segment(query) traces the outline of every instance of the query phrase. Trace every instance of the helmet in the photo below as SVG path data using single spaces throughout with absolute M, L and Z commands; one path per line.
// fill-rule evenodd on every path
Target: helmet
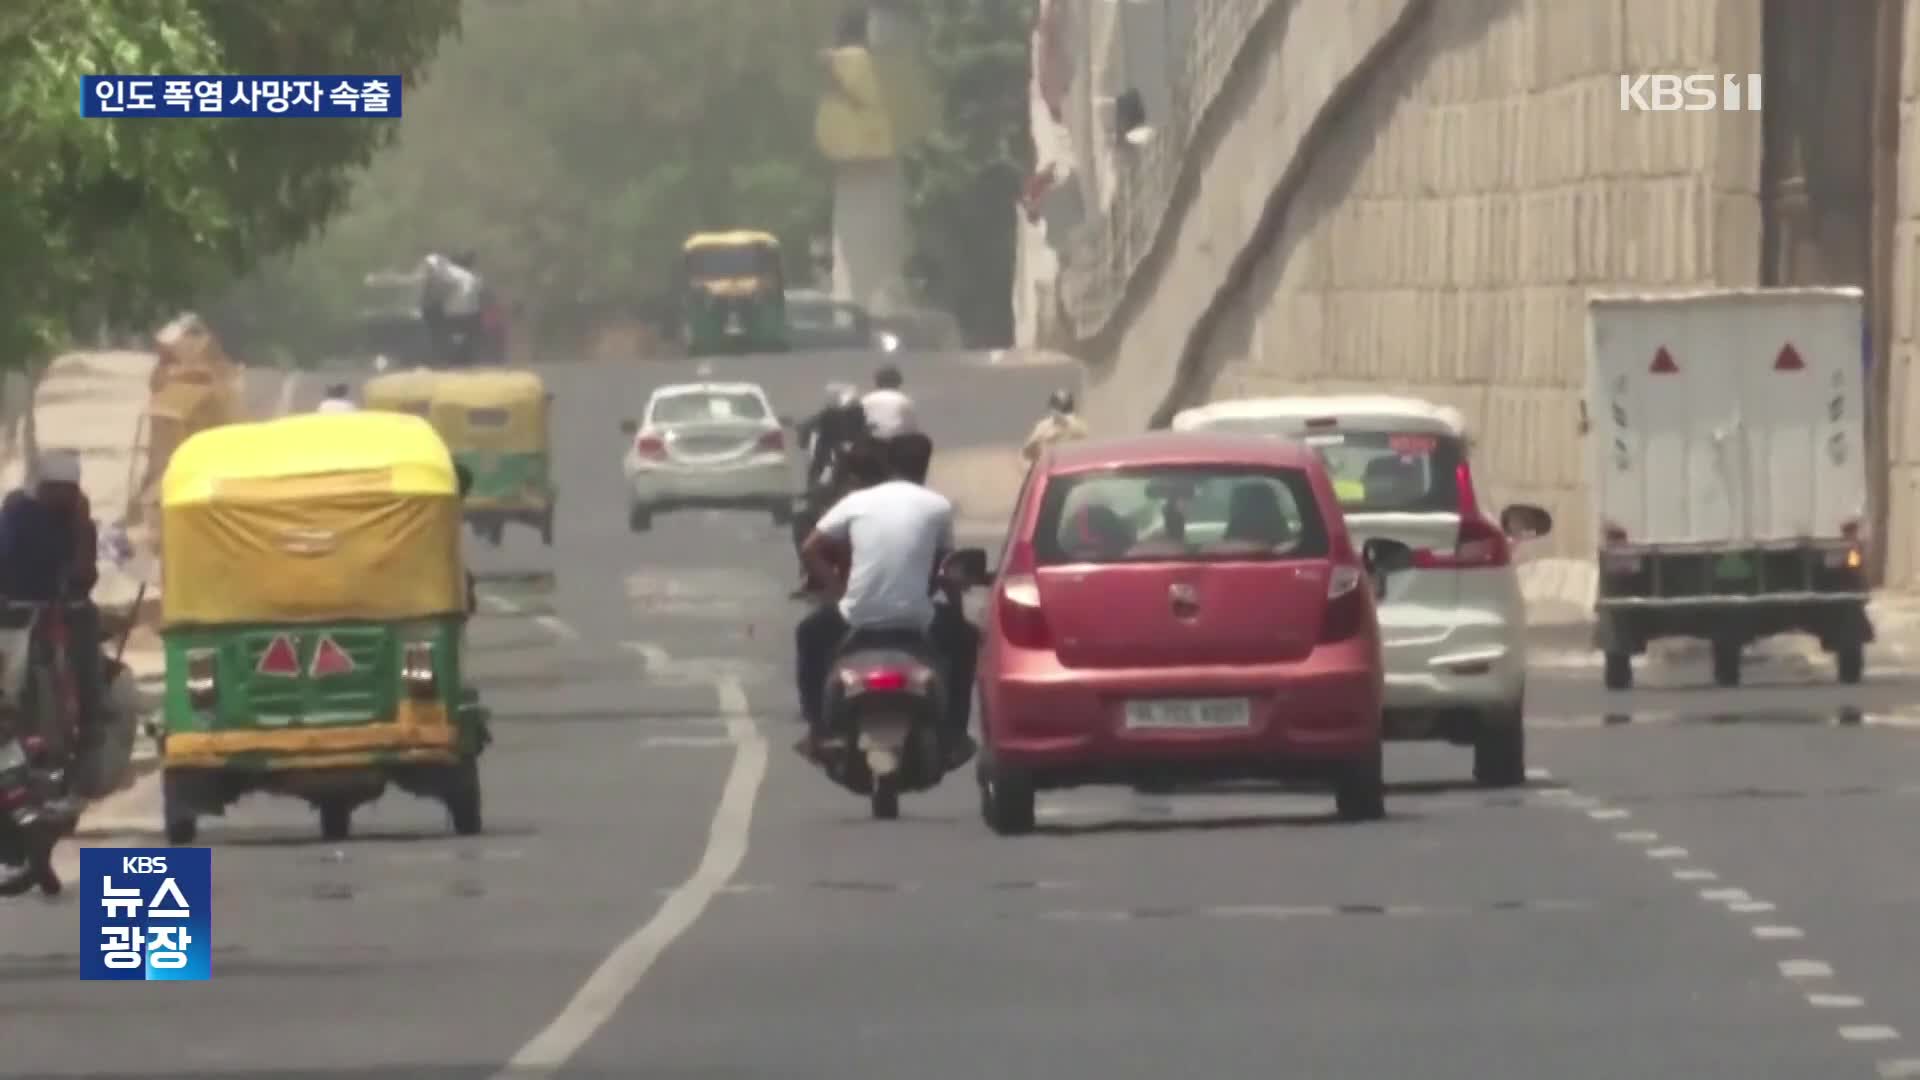
M 898 367 L 890 363 L 879 368 L 874 375 L 874 383 L 876 387 L 884 389 L 898 389 L 904 382 L 903 376 Z
M 1075 405 L 1075 398 L 1071 391 L 1064 389 L 1057 389 L 1050 394 L 1048 401 L 1049 408 L 1053 411 L 1063 413 L 1070 413 L 1074 411 Z

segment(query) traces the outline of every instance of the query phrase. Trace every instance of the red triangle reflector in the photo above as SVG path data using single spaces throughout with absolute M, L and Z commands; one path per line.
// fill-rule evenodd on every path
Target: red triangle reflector
M 256 666 L 256 672 L 261 675 L 277 677 L 298 677 L 300 669 L 296 646 L 289 636 L 284 634 L 275 636 L 261 656 Z
M 1674 374 L 1680 371 L 1672 355 L 1666 347 L 1663 346 L 1657 349 L 1649 369 L 1651 374 Z
M 1805 366 L 1802 356 L 1792 344 L 1789 343 L 1783 346 L 1776 358 L 1774 366 L 1774 371 L 1797 371 L 1804 370 Z
M 308 672 L 314 677 L 326 677 L 340 675 L 352 672 L 356 666 L 351 656 L 329 636 L 323 636 L 317 646 Z

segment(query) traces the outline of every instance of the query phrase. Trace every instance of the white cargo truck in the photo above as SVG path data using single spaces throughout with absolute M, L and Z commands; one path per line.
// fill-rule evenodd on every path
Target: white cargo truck
M 1869 542 L 1864 427 L 1864 315 L 1861 291 L 1853 288 L 1779 288 L 1597 296 L 1588 302 L 1589 359 L 1583 416 L 1594 524 L 1599 532 L 1595 646 L 1604 653 L 1606 687 L 1623 690 L 1632 684 L 1633 660 L 1658 638 L 1693 637 L 1710 642 L 1716 684 L 1737 685 L 1743 647 L 1757 639 L 1791 631 L 1813 635 L 1833 655 L 1841 682 L 1860 681 L 1865 644 L 1872 640 L 1863 544 Z

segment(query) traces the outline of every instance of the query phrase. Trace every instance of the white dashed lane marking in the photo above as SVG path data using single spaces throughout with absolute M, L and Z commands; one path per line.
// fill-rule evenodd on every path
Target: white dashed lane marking
M 1737 887 L 1710 885 L 1695 890 L 1701 900 L 1718 906 L 1733 916 L 1756 915 L 1776 911 L 1776 905 Z M 1592 821 L 1618 821 L 1632 816 L 1629 811 L 1561 787 L 1558 797 L 1540 799 L 1543 804 L 1582 811 Z M 1644 828 L 1615 831 L 1616 841 L 1641 848 L 1644 855 L 1655 860 L 1687 860 L 1691 855 L 1685 847 L 1662 844 L 1658 833 Z M 1825 961 L 1809 958 L 1795 958 L 1777 962 L 1781 977 L 1802 984 L 1812 980 L 1832 980 L 1835 969 Z M 1868 1001 L 1862 996 L 1824 988 L 1820 991 L 1802 993 L 1810 1009 L 1850 1012 L 1867 1009 Z M 1888 1024 L 1863 1023 L 1838 1025 L 1838 1036 L 1846 1042 L 1873 1043 L 1898 1042 L 1901 1032 Z M 1804 940 L 1805 933 L 1800 927 L 1776 923 L 1748 924 L 1752 938 L 1764 942 Z M 1920 1078 L 1920 1059 L 1895 1059 L 1879 1062 L 1879 1076 Z M 1720 881 L 1719 875 L 1704 867 L 1695 865 L 1672 869 L 1671 875 L 1675 881 L 1698 885 Z M 1551 779 L 1546 770 L 1529 770 L 1530 779 Z

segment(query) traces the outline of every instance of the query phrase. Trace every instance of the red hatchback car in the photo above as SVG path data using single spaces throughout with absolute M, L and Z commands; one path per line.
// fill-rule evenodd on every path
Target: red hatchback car
M 1034 464 L 1016 505 L 987 615 L 978 682 L 984 741 L 979 767 L 983 817 L 1003 836 L 1033 829 L 1037 791 L 1103 783 L 1156 787 L 1175 783 L 1257 779 L 1321 780 L 1333 787 L 1338 814 L 1349 821 L 1383 817 L 1382 726 L 1383 663 L 1374 600 L 1389 573 L 1411 564 L 1412 551 L 1389 539 L 1355 550 L 1321 459 L 1308 448 L 1271 437 L 1159 432 L 1133 437 L 1061 444 Z

